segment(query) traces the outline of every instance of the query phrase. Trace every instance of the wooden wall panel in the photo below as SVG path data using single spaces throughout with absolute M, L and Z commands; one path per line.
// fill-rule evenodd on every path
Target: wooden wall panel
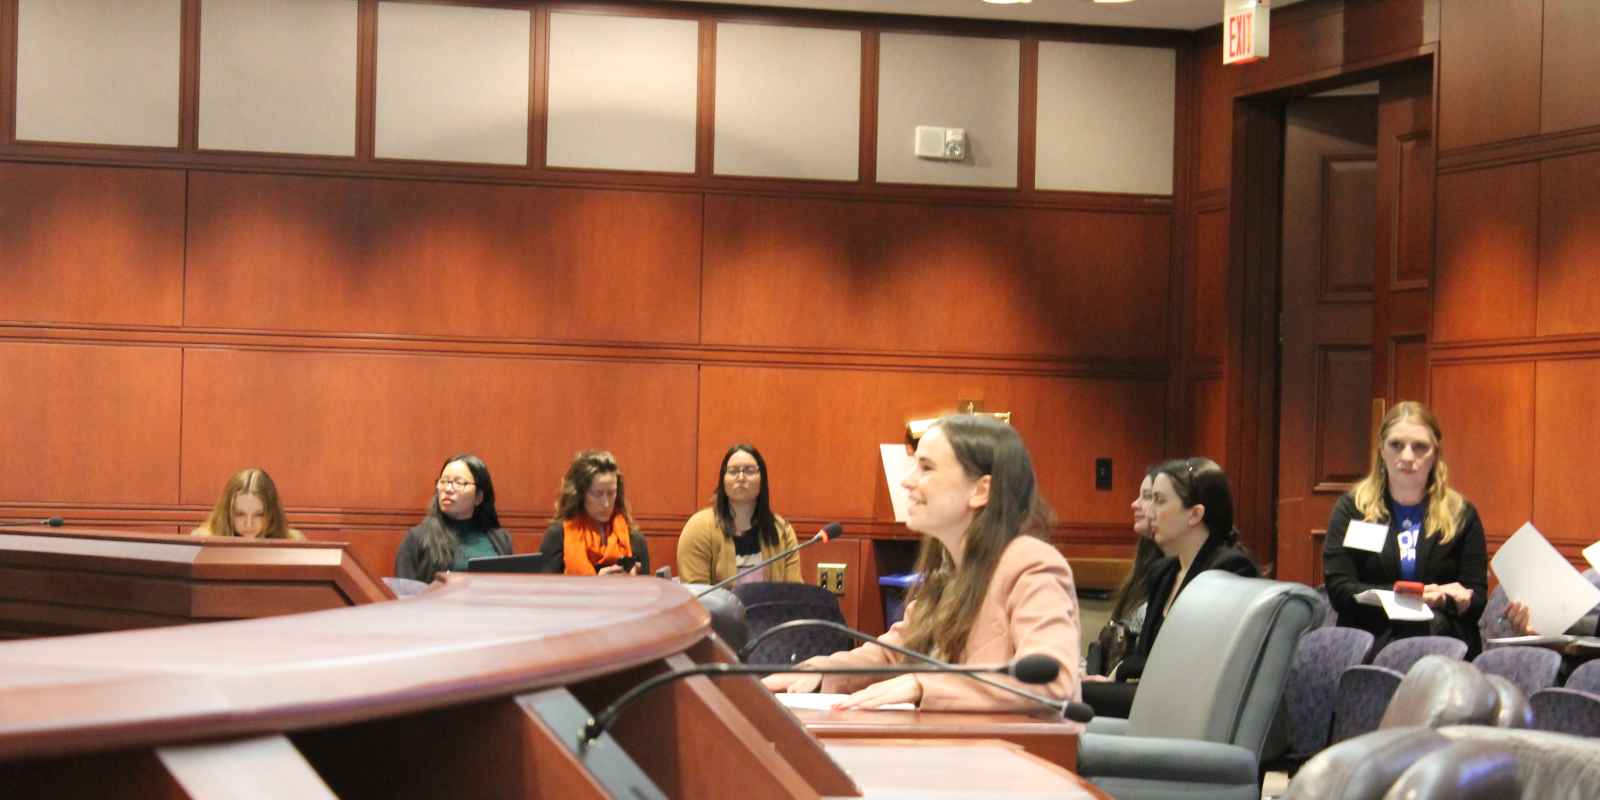
M 1192 150 L 1197 192 L 1226 189 L 1231 179 L 1232 134 L 1233 130 L 1232 99 L 1237 81 L 1237 71 L 1223 66 L 1220 42 L 1199 47 L 1194 51 L 1198 104 L 1196 111 L 1196 147 Z
M 1272 20 L 1270 58 L 1252 63 L 1228 68 L 1238 72 L 1240 87 L 1255 87 L 1280 83 L 1297 77 L 1338 67 L 1344 60 L 1344 18 L 1340 10 L 1307 5 L 1301 8 L 1279 11 Z
M 1099 213 L 712 195 L 706 199 L 704 339 L 705 343 L 906 352 L 1080 355 L 1108 357 L 1158 357 L 1164 349 L 1164 339 L 1149 333 L 1160 329 L 1170 257 L 1170 215 Z
M 1220 378 L 1210 378 L 1194 381 L 1191 386 L 1190 428 L 1191 432 L 1191 446 L 1187 453 L 1209 457 L 1226 467 L 1226 433 L 1227 427 L 1226 386 Z
M 1434 263 L 1435 191 L 1436 182 L 1431 131 L 1422 130 L 1403 134 L 1397 142 L 1399 160 L 1396 177 L 1400 184 L 1392 194 L 1400 201 L 1394 212 L 1393 234 L 1396 238 L 1389 263 L 1391 288 L 1396 284 L 1426 284 L 1431 278 Z
M 1531 163 L 1440 176 L 1438 183 L 1437 237 L 1438 245 L 1433 332 L 1435 342 L 1527 336 L 1534 334 L 1539 262 L 1539 165 Z
M 1540 131 L 1547 133 L 1600 124 L 1600 83 L 1593 79 L 1600 71 L 1600 48 L 1594 45 L 1600 38 L 1600 5 L 1590 0 L 1543 0 L 1543 40 L 1539 98 L 1540 106 Z
M 1387 395 L 1396 400 L 1415 400 L 1428 403 L 1428 356 L 1426 340 L 1419 336 L 1408 336 L 1391 339 L 1389 364 L 1390 368 L 1390 378 Z
M 1035 461 L 1044 494 L 1066 522 L 1124 523 L 1128 499 L 1135 495 L 1145 467 L 1162 456 L 1163 384 L 1147 382 L 916 372 L 708 366 L 702 369 L 698 465 L 695 492 L 703 501 L 714 488 L 714 472 L 727 446 L 743 440 L 756 444 L 769 464 L 774 509 L 785 516 L 802 519 L 893 520 L 877 445 L 901 440 L 906 420 L 951 410 L 959 398 L 982 399 L 987 409 L 1011 411 Z M 1104 456 L 1114 458 L 1114 486 L 1109 492 L 1093 488 L 1093 459 Z
M 1318 348 L 1317 408 L 1313 442 L 1316 448 L 1314 481 L 1318 484 L 1353 483 L 1366 474 L 1370 452 L 1370 425 L 1368 416 L 1359 412 L 1368 406 L 1372 393 L 1372 350 L 1365 346 L 1323 346 Z
M 1228 272 L 1229 212 L 1225 209 L 1198 214 L 1195 221 L 1194 272 L 1193 276 L 1194 296 L 1186 305 L 1194 315 L 1190 338 L 1191 351 L 1197 358 L 1222 359 L 1227 349 L 1228 314 L 1227 287 Z
M 1322 184 L 1320 260 L 1321 291 L 1324 299 L 1341 294 L 1369 294 L 1373 291 L 1374 269 L 1374 228 L 1373 199 L 1376 194 L 1376 159 L 1366 154 L 1322 156 Z
M 1600 524 L 1596 521 L 1591 464 L 1594 457 L 1594 442 L 1600 439 L 1600 417 L 1594 413 L 1595 398 L 1600 395 L 1600 360 L 1591 359 L 1538 362 L 1534 438 L 1532 446 L 1534 475 L 1532 520 L 1551 542 L 1571 544 L 1581 549 L 1600 537 Z M 1509 535 L 1523 520 L 1506 520 L 1512 527 L 1501 532 Z
M 5 290 L 0 292 L 0 320 L 117 324 L 178 325 L 182 313 L 184 173 L 173 170 L 131 169 L 11 163 L 0 163 L 0 259 L 5 277 Z
M 1538 133 L 1540 126 L 1539 93 L 1532 88 L 1540 85 L 1541 58 L 1542 2 L 1495 3 L 1445 2 L 1440 4 L 1439 126 L 1438 139 L 1442 151 L 1500 141 Z
M 0 502 L 38 502 L 73 504 L 170 504 L 178 499 L 178 482 L 180 352 L 175 348 L 0 342 L 0 435 Z
M 1358 62 L 1418 46 L 1437 37 L 1437 5 L 1435 0 L 1345 0 L 1343 8 L 1343 59 L 1345 63 Z M 1430 11 L 1434 18 L 1428 19 Z
M 425 509 L 442 459 L 468 449 L 482 455 L 494 474 L 500 511 L 521 513 L 541 531 L 557 496 L 561 477 L 575 451 L 596 446 L 616 452 L 635 513 L 686 517 L 695 507 L 692 488 L 696 395 L 693 366 L 626 362 L 591 363 L 530 359 L 192 349 L 184 357 L 182 498 L 185 503 L 208 504 L 231 472 L 254 464 L 275 475 L 286 505 L 333 509 Z
M 700 198 L 692 194 L 197 172 L 192 175 L 185 322 L 194 326 L 278 330 L 399 333 L 496 338 L 695 342 L 698 326 Z
M 1434 365 L 1432 372 L 1432 404 L 1444 433 L 1440 451 L 1450 469 L 1450 482 L 1476 505 L 1491 541 L 1502 539 L 1533 514 L 1534 474 L 1535 364 L 1526 362 L 1506 364 Z
M 1600 151 L 1576 156 L 1540 161 L 1538 302 L 1537 331 L 1540 336 L 1600 332 L 1600 226 Z

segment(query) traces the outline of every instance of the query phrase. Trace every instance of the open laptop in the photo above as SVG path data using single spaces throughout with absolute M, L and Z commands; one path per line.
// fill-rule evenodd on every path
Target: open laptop
M 467 564 L 467 572 L 537 574 L 546 572 L 547 558 L 542 553 L 532 553 L 470 558 Z

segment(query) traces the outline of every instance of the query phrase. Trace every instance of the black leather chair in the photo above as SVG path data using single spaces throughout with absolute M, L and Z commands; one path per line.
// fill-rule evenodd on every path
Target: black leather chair
M 826 590 L 809 584 L 774 582 L 755 582 L 734 585 L 730 590 L 743 604 L 750 635 L 752 639 L 774 626 L 798 619 L 818 619 L 844 624 L 837 597 Z M 784 664 L 797 663 L 813 656 L 829 654 L 854 647 L 857 643 L 844 634 L 818 627 L 783 631 L 760 643 L 745 659 L 750 664 Z

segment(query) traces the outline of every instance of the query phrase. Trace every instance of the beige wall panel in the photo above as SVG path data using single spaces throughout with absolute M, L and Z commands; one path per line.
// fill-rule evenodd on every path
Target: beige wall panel
M 877 173 L 879 182 L 979 186 L 1013 187 L 1017 184 L 1017 144 L 1020 71 L 1020 44 L 1017 40 L 887 33 L 880 38 L 880 65 Z M 951 162 L 918 159 L 913 152 L 914 132 L 917 125 L 965 128 L 969 153 L 965 161 Z
M 378 6 L 375 155 L 384 158 L 526 165 L 530 87 L 530 11 L 384 2 Z
M 16 100 L 16 136 L 18 140 L 171 147 L 178 145 L 179 104 L 180 0 L 124 0 L 113 3 L 97 0 L 20 0 L 18 6 L 18 58 Z
M 667 172 L 695 171 L 699 26 L 697 21 L 560 13 L 550 14 L 547 166 Z
M 1165 195 L 1172 193 L 1175 132 L 1176 52 L 1170 49 L 1070 43 L 1040 42 L 1039 67 L 1036 187 L 1040 189 Z
M 202 5 L 199 99 L 199 146 L 204 149 L 353 156 L 355 152 L 357 13 L 356 0 L 208 0 Z
M 717 174 L 841 180 L 857 180 L 859 155 L 861 33 L 853 30 L 829 30 L 746 24 L 718 24 L 717 35 L 715 142 L 715 170 Z

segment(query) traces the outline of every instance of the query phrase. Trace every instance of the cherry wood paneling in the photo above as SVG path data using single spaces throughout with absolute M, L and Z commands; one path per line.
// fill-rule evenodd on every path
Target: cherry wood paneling
M 1198 47 L 1194 52 L 1197 79 L 1196 146 L 1192 152 L 1195 160 L 1196 191 L 1227 189 L 1230 181 L 1233 125 L 1232 100 L 1237 80 L 1237 71 L 1223 66 L 1220 42 Z
M 1428 399 L 1428 355 L 1426 340 L 1420 336 L 1406 336 L 1391 339 L 1389 360 L 1390 372 L 1387 396 L 1397 401 L 1414 400 L 1426 403 Z
M 425 509 L 442 459 L 468 449 L 484 457 L 495 477 L 498 509 L 530 516 L 540 531 L 558 494 L 561 477 L 576 450 L 594 447 L 614 450 L 622 467 L 629 499 L 636 513 L 685 516 L 695 508 L 693 483 L 696 388 L 693 366 L 624 362 L 590 363 L 552 360 L 190 349 L 184 355 L 182 499 L 187 503 L 209 504 L 232 471 L 254 464 L 275 475 L 285 503 L 295 507 Z
M 1539 92 L 1533 90 L 1540 85 L 1542 4 L 1537 2 L 1495 3 L 1443 2 L 1440 9 L 1439 146 L 1445 150 L 1501 141 L 1540 132 Z
M 192 175 L 185 322 L 195 326 L 277 330 L 404 333 L 475 337 L 677 342 L 695 342 L 698 322 L 700 199 L 692 194 L 499 186 L 458 183 L 211 173 Z
M 1600 152 L 1540 162 L 1539 249 L 1537 333 L 1541 336 L 1600 332 L 1600 226 Z
M 1148 333 L 1160 329 L 1170 255 L 1170 215 L 1067 212 L 713 195 L 706 198 L 704 342 L 714 344 L 958 353 L 1037 354 L 1150 357 L 1162 355 L 1165 339 Z
M 1394 143 L 1398 152 L 1396 178 L 1398 184 L 1392 192 L 1398 203 L 1393 207 L 1394 215 L 1392 226 L 1394 246 L 1389 252 L 1390 286 L 1427 284 L 1431 276 L 1433 263 L 1435 194 L 1434 159 L 1431 131 L 1422 130 L 1403 135 Z
M 1226 388 L 1220 377 L 1193 381 L 1191 389 L 1190 427 L 1192 433 L 1189 453 L 1206 456 L 1216 461 L 1226 469 Z
M 1229 261 L 1228 242 L 1230 220 L 1228 211 L 1224 209 L 1197 214 L 1194 226 L 1194 295 L 1187 307 L 1193 315 L 1193 326 L 1190 335 L 1191 351 L 1196 358 L 1222 359 L 1227 349 L 1228 314 L 1227 289 Z
M 1600 38 L 1600 5 L 1590 0 L 1543 0 L 1543 41 L 1539 99 L 1541 123 L 1540 130 L 1546 133 L 1582 127 L 1600 125 L 1600 83 L 1593 78 L 1600 73 L 1600 48 L 1594 45 Z
M 1439 452 L 1450 468 L 1450 483 L 1476 505 L 1491 541 L 1508 535 L 1530 517 L 1533 510 L 1534 476 L 1535 367 L 1533 363 L 1436 365 L 1432 369 L 1432 407 L 1438 415 L 1444 435 Z
M 1595 398 L 1600 395 L 1600 359 L 1538 361 L 1534 437 L 1532 445 L 1534 475 L 1532 519 L 1543 534 L 1553 542 L 1585 547 L 1598 537 L 1591 465 L 1594 458 L 1594 442 L 1600 439 L 1600 417 L 1594 413 Z M 1509 534 L 1524 520 L 1512 519 L 1500 533 Z
M 1345 63 L 1359 62 L 1418 46 L 1438 38 L 1438 0 L 1345 0 L 1343 7 L 1343 59 Z
M 174 348 L 0 342 L 0 454 L 0 502 L 151 504 L 175 502 L 178 492 L 180 352 Z
M 178 325 L 182 309 L 184 174 L 178 171 L 0 163 L 0 266 L 6 281 L 0 296 L 0 320 L 119 324 Z
M 1280 10 L 1272 15 L 1270 57 L 1247 65 L 1231 67 L 1239 73 L 1239 86 L 1244 88 L 1274 85 L 1293 78 L 1336 68 L 1344 61 L 1344 17 L 1340 10 L 1325 4 L 1307 4 L 1297 8 Z
M 1372 395 L 1372 349 L 1365 346 L 1348 347 L 1324 346 L 1318 348 L 1318 388 L 1316 394 L 1317 412 L 1314 436 L 1316 450 L 1314 481 L 1320 485 L 1355 482 L 1366 473 L 1370 447 L 1370 424 L 1365 410 Z
M 1320 268 L 1322 299 L 1327 300 L 1339 295 L 1370 296 L 1373 289 L 1374 225 L 1373 203 L 1376 193 L 1376 162 L 1371 154 L 1323 155 L 1322 162 L 1322 192 L 1320 238 L 1321 263 Z
M 697 497 L 707 497 L 721 456 L 730 444 L 746 440 L 761 449 L 769 469 L 774 510 L 793 519 L 817 520 L 829 514 L 848 520 L 893 519 L 877 445 L 901 441 L 905 421 L 951 410 L 959 399 L 981 399 L 988 410 L 1013 411 L 1013 423 L 1029 445 L 1044 494 L 1066 522 L 1125 523 L 1127 501 L 1136 493 L 1144 468 L 1162 455 L 1163 383 L 1148 382 L 882 371 L 709 367 L 702 369 Z M 1114 458 L 1114 482 L 1111 491 L 1094 490 L 1093 468 L 1096 457 Z
M 1438 249 L 1433 332 L 1435 341 L 1490 339 L 1533 335 L 1539 264 L 1539 165 L 1522 164 L 1443 176 L 1438 179 L 1437 243 Z

